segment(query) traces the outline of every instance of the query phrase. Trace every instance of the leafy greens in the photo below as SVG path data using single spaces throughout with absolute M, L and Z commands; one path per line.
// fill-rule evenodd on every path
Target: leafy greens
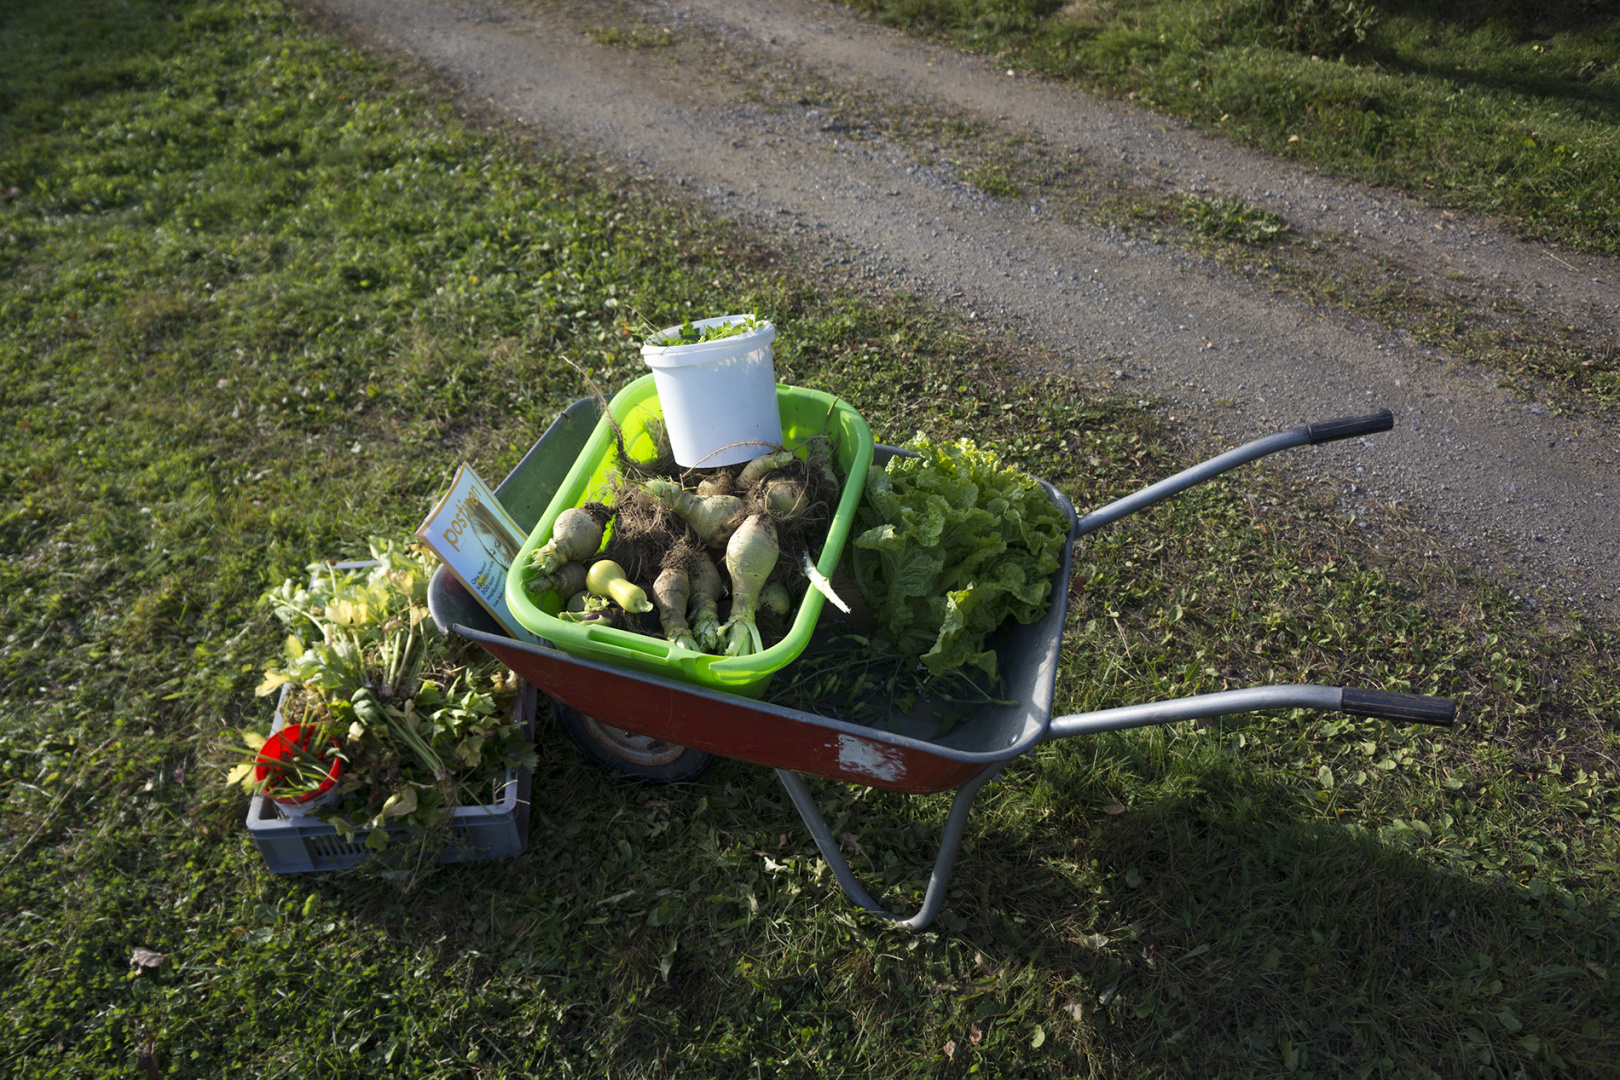
M 700 344 L 722 340 L 747 333 L 766 325 L 766 321 L 754 313 L 731 321 L 709 326 L 698 326 L 688 317 L 679 327 L 672 327 L 648 339 L 647 344 L 660 347 Z
M 456 807 L 498 799 L 509 768 L 534 768 L 538 761 L 529 735 L 508 709 L 519 689 L 517 676 L 491 657 L 446 639 L 432 624 L 425 600 L 435 561 L 427 550 L 373 537 L 371 563 L 345 568 L 315 562 L 309 586 L 289 579 L 263 597 L 290 632 L 279 660 L 268 664 L 257 694 L 264 696 L 288 686 L 301 723 L 312 724 L 340 743 L 346 765 L 337 804 L 317 814 L 351 841 L 359 828 L 371 829 L 366 845 L 379 851 L 389 843 L 388 825 L 417 838 L 448 824 Z M 234 769 L 226 781 L 257 793 L 256 752 L 247 765 Z M 250 751 L 262 744 L 268 735 L 243 733 Z
M 878 630 L 904 654 L 916 657 L 936 675 L 967 664 L 978 668 L 993 680 L 999 677 L 996 654 L 983 646 L 986 637 L 1010 616 L 1025 624 L 1037 620 L 1048 607 L 1053 575 L 1060 565 L 1071 522 L 1032 476 L 1002 466 L 994 454 L 967 440 L 937 443 L 919 435 L 904 447 L 917 455 L 892 457 L 885 470 L 869 472 L 860 520 L 864 531 L 854 541 L 852 561 L 858 585 L 878 616 Z

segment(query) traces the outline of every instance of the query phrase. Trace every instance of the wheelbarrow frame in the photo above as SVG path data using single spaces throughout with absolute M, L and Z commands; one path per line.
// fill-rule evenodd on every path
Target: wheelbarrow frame
M 942 904 L 976 793 L 1012 760 L 1051 740 L 1090 733 L 1262 710 L 1299 707 L 1448 725 L 1456 712 L 1450 700 L 1312 685 L 1257 687 L 1052 718 L 1051 713 L 1074 541 L 1093 530 L 1247 462 L 1291 447 L 1389 430 L 1393 419 L 1388 412 L 1278 432 L 1241 446 L 1078 519 L 1065 495 L 1042 480 L 1049 498 L 1069 517 L 1071 528 L 1046 614 L 1034 624 L 1006 626 L 995 643 L 1012 703 L 987 705 L 936 741 L 924 727 L 871 728 L 563 653 L 547 644 L 518 640 L 506 634 L 457 580 L 441 566 L 429 588 L 429 609 L 440 630 L 473 640 L 520 675 L 556 699 L 598 722 L 727 758 L 773 768 L 846 895 L 860 907 L 896 925 L 920 931 L 931 923 Z M 955 790 L 923 904 L 910 918 L 890 913 L 870 896 L 851 870 L 801 774 L 916 794 Z M 600 417 L 596 399 L 583 399 L 564 411 L 495 492 L 521 528 L 534 527 Z M 873 457 L 876 468 L 901 450 L 879 445 Z

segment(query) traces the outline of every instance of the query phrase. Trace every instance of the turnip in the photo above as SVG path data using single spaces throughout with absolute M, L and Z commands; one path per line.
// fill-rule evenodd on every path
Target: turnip
M 585 589 L 586 585 L 586 568 L 582 562 L 570 561 L 559 567 L 553 572 L 532 577 L 526 583 L 526 588 L 532 592 L 552 592 L 564 597 L 569 597 Z
M 621 626 L 623 613 L 616 609 L 598 611 L 566 612 L 558 613 L 557 618 L 561 621 L 580 625 L 617 628 Z
M 613 607 L 613 601 L 605 598 L 595 596 L 586 589 L 582 588 L 571 596 L 564 607 L 565 611 L 576 614 L 591 611 L 602 611 Z
M 570 508 L 560 513 L 554 522 L 551 539 L 531 555 L 529 566 L 543 575 L 550 575 L 568 562 L 582 562 L 596 553 L 602 544 L 604 519 L 587 508 Z
M 672 481 L 655 479 L 642 484 L 644 490 L 684 518 L 701 540 L 709 546 L 718 548 L 725 546 L 743 513 L 743 501 L 735 496 L 717 495 L 702 497 L 691 494 Z
M 762 481 L 768 474 L 791 464 L 796 460 L 792 451 L 782 450 L 758 456 L 747 463 L 737 478 L 737 485 L 745 490 Z
M 592 564 L 587 573 L 587 589 L 594 595 L 612 600 L 627 612 L 636 613 L 650 611 L 653 606 L 640 586 L 636 585 L 626 577 L 623 568 L 613 560 L 601 559 Z
M 705 652 L 715 652 L 719 650 L 720 634 L 718 602 L 724 588 L 719 571 L 706 553 L 699 551 L 694 553 L 688 568 L 690 591 L 688 618 L 695 636 Z
M 755 620 L 755 613 L 763 590 L 778 558 L 779 548 L 775 527 L 767 516 L 750 515 L 732 534 L 726 548 L 725 563 L 730 576 L 733 599 L 730 616 L 722 630 L 726 637 L 726 656 L 740 656 L 762 651 L 764 647 Z
M 786 617 L 791 611 L 791 598 L 785 586 L 780 582 L 772 582 L 761 592 L 760 607 L 781 617 Z
M 812 455 L 808 461 L 789 455 L 785 466 L 771 471 L 747 490 L 745 514 L 769 514 L 778 529 L 781 554 L 795 562 L 809 536 L 821 536 L 840 493 L 839 484 L 820 456 L 819 447 L 811 444 Z
M 593 595 L 587 590 L 582 589 L 570 598 L 563 611 L 556 616 L 560 620 L 566 622 L 613 626 L 619 625 L 623 613 L 611 600 Z
M 686 620 L 686 611 L 689 599 L 690 581 L 688 573 L 677 567 L 667 567 L 653 583 L 653 596 L 659 610 L 660 620 L 667 639 L 676 646 L 696 652 L 701 651 Z
M 716 495 L 730 495 L 735 494 L 737 487 L 735 478 L 728 472 L 722 470 L 714 475 L 706 477 L 699 481 L 695 493 L 700 497 L 706 497 Z
M 803 516 L 810 507 L 810 499 L 806 488 L 802 481 L 791 477 L 780 477 L 770 480 L 764 487 L 764 502 L 774 518 L 791 520 Z

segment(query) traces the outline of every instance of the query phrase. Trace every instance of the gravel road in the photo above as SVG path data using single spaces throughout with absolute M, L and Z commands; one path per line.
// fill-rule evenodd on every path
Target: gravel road
M 1065 218 L 1036 200 L 986 197 L 918 143 L 891 139 L 818 102 L 842 94 L 879 113 L 963 123 L 1147 190 L 1229 194 L 1279 213 L 1300 236 L 1327 235 L 1396 267 L 1414 283 L 1439 282 L 1482 306 L 1505 300 L 1609 342 L 1620 340 L 1620 270 L 1614 262 L 1508 237 L 1486 222 L 1446 213 L 1240 148 L 1124 102 L 1104 101 L 877 27 L 824 0 L 679 0 L 631 5 L 543 0 L 308 0 L 366 46 L 413 56 L 445 74 L 462 93 L 535 130 L 757 225 L 773 243 L 823 262 L 826 272 L 913 292 L 963 310 L 993 333 L 1028 339 L 1064 357 L 1077 374 L 1159 399 L 1196 440 L 1240 441 L 1274 429 L 1388 407 L 1397 417 L 1393 433 L 1294 452 L 1293 466 L 1335 482 L 1350 510 L 1394 503 L 1414 508 L 1440 544 L 1509 573 L 1528 600 L 1569 600 L 1611 615 L 1620 604 L 1620 428 L 1610 418 L 1568 413 L 1498 388 L 1499 377 L 1364 320 L 1288 298 L 1191 252 Z M 617 46 L 600 44 L 606 24 L 635 30 Z M 797 97 L 794 88 L 815 83 L 818 94 Z

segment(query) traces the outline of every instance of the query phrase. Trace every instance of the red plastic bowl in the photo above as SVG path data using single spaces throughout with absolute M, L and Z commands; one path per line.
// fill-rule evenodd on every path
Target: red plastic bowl
M 308 744 L 321 729 L 316 725 L 291 724 L 272 734 L 259 750 L 254 779 L 261 784 L 266 795 L 278 803 L 289 805 L 300 805 L 318 799 L 332 789 L 341 778 L 343 761 L 333 756 L 327 776 L 316 789 L 299 795 L 277 796 L 273 793 L 274 783 L 265 784 L 275 763 L 285 759 L 300 751 L 307 752 L 310 748 Z M 338 746 L 337 740 L 333 738 L 330 745 Z

